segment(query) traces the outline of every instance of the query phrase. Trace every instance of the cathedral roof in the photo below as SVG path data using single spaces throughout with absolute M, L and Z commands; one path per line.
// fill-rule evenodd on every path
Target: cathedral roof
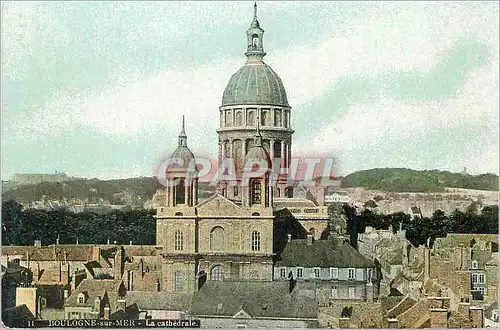
M 264 105 L 289 106 L 285 89 L 281 79 L 271 67 L 261 61 L 257 61 L 247 63 L 234 74 L 231 77 L 223 94 L 222 102 L 222 106 L 231 105 L 243 105 L 247 104 L 254 105 Z

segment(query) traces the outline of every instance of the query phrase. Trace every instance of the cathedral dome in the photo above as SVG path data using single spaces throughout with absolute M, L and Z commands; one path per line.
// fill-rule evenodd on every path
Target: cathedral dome
M 223 94 L 222 101 L 222 106 L 231 105 L 242 105 L 246 104 L 257 105 L 264 105 L 289 106 L 285 89 L 279 76 L 273 71 L 271 67 L 261 61 L 251 61 L 246 64 L 231 77 Z

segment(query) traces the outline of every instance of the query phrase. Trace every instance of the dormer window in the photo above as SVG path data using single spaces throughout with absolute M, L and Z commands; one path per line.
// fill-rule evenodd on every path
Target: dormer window
M 471 268 L 474 269 L 478 269 L 478 262 L 475 260 L 473 260 L 472 263 Z
M 85 295 L 82 293 L 80 293 L 77 297 L 78 304 L 84 304 L 85 302 Z

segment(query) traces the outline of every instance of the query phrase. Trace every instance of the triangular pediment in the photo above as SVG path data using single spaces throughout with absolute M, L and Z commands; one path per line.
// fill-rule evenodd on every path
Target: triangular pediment
M 251 315 L 243 309 L 240 309 L 233 317 L 233 319 L 252 319 Z
M 201 216 L 205 215 L 208 216 L 226 215 L 231 214 L 235 214 L 240 208 L 238 205 L 226 198 L 218 194 L 216 194 L 196 206 L 198 211 L 198 215 Z

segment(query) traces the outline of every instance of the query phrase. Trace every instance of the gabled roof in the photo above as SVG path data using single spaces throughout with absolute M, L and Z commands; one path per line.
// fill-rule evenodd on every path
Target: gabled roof
M 289 282 L 237 282 L 207 281 L 193 297 L 192 314 L 198 316 L 222 316 L 233 317 L 242 310 L 253 318 L 264 318 L 268 317 L 277 318 L 317 319 L 318 315 L 317 305 L 315 300 L 301 293 L 301 287 L 298 283 L 292 292 L 293 293 L 289 293 Z
M 71 294 L 65 303 L 65 307 L 74 306 L 93 307 L 95 299 L 98 297 L 108 303 L 109 303 L 111 310 L 115 310 L 118 298 L 124 296 L 125 292 L 122 280 L 108 279 L 84 279 Z M 77 299 L 80 293 L 84 294 L 86 298 L 84 303 L 80 304 Z
M 357 251 L 349 244 L 337 242 L 331 239 L 323 240 L 316 240 L 310 245 L 307 244 L 307 239 L 295 239 L 287 243 L 283 251 L 278 258 L 276 266 L 303 267 L 330 267 L 347 268 L 351 267 L 356 268 L 366 268 L 373 267 L 374 264 Z

